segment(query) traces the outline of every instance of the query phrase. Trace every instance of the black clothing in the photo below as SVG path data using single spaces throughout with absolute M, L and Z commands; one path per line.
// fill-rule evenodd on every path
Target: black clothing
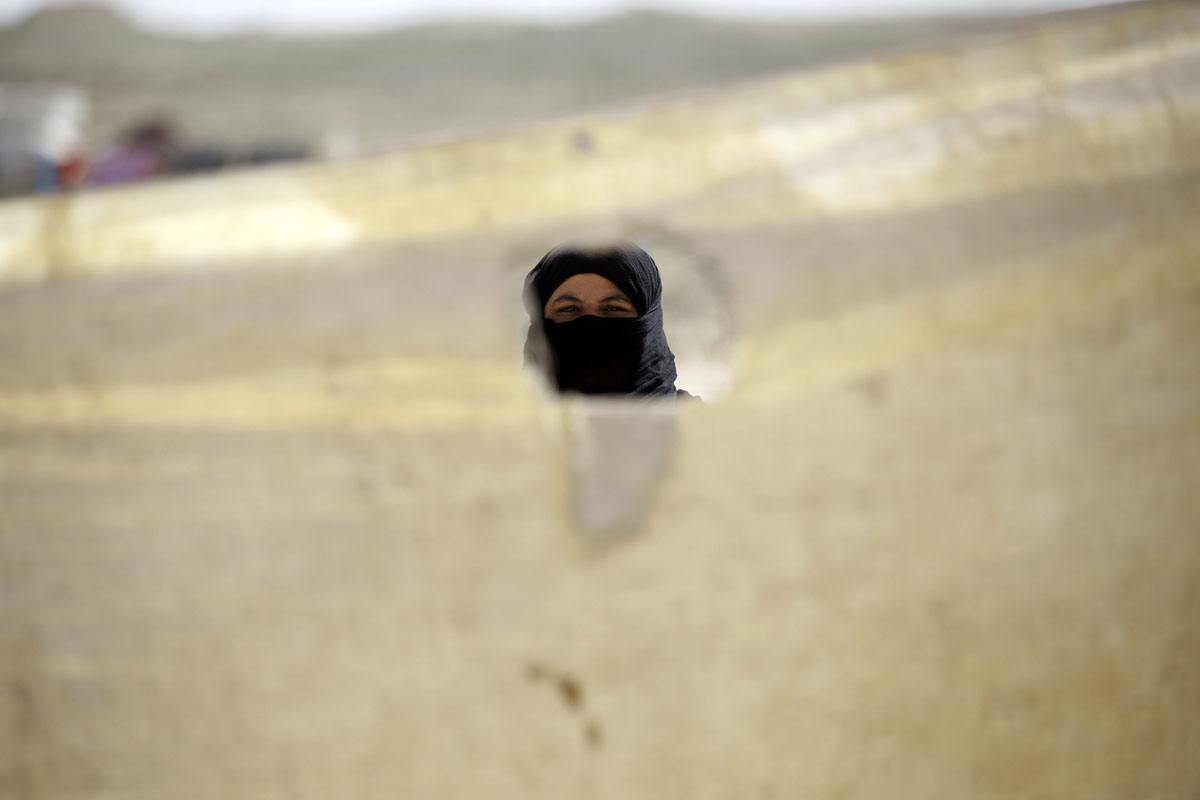
M 674 359 L 665 335 L 661 308 L 662 284 L 656 263 L 644 250 L 631 244 L 617 248 L 591 251 L 569 247 L 556 248 L 545 255 L 526 277 L 525 296 L 531 322 L 525 345 L 525 362 L 542 368 L 560 391 L 599 394 L 676 396 Z M 571 276 L 587 273 L 595 273 L 611 281 L 630 299 L 638 313 L 638 318 L 603 318 L 587 315 L 569 322 L 557 323 L 543 318 L 543 309 L 555 290 Z

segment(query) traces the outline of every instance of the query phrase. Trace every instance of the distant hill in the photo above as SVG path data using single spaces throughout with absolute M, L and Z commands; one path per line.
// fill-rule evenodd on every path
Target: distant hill
M 364 150 L 379 150 L 416 135 L 471 131 L 629 103 L 697 88 L 928 44 L 1013 24 L 1017 18 L 943 18 L 819 24 L 731 23 L 658 13 L 633 13 L 570 27 L 489 24 L 429 25 L 355 36 L 283 37 L 248 35 L 198 39 L 147 32 L 105 6 L 87 5 L 41 11 L 0 32 L 0 83 L 71 83 L 88 89 L 92 104 L 92 141 L 103 142 L 143 115 L 156 112 L 173 118 L 189 139 L 233 147 L 286 141 L 317 145 L 332 124 L 356 127 Z

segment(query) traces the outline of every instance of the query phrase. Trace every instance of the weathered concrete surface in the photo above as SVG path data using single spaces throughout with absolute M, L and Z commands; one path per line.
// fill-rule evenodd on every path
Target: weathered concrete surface
M 0 290 L 0 797 L 1193 797 L 1200 793 L 1200 67 L 1196 11 L 1188 4 L 1116 10 L 957 52 L 911 57 L 803 77 L 603 123 L 631 133 L 610 173 L 572 156 L 539 169 L 488 155 L 483 142 L 431 151 L 479 154 L 422 182 L 400 180 L 407 158 L 361 168 L 339 191 L 354 249 L 306 248 L 229 232 L 202 198 L 278 180 L 317 185 L 353 167 L 238 177 L 73 200 L 47 250 L 6 234 L 9 282 Z M 570 510 L 578 415 L 588 412 L 548 402 L 515 368 L 514 274 L 532 253 L 570 233 L 620 230 L 678 240 L 733 287 L 737 378 L 725 400 L 678 409 L 677 453 L 647 523 L 638 534 L 601 549 Z M 802 158 L 751 163 L 757 150 L 704 131 L 737 126 L 736 108 L 793 121 L 779 140 Z M 201 251 L 221 259 L 175 258 L 177 238 L 153 238 L 175 192 Z M 732 142 L 728 182 L 702 176 L 716 141 Z M 926 145 L 942 134 L 963 145 L 916 170 Z M 44 205 L 10 204 L 0 229 L 47 213 Z M 496 199 L 494 223 L 481 228 L 468 210 L 483 194 Z M 536 148 L 575 126 L 512 135 Z

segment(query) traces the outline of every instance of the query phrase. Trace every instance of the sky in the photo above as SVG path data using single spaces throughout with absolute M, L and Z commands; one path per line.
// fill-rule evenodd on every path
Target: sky
M 155 29 L 206 35 L 245 30 L 303 33 L 364 30 L 433 21 L 502 20 L 556 23 L 577 21 L 631 8 L 657 8 L 725 18 L 772 18 L 795 19 L 948 12 L 973 13 L 1016 12 L 1073 8 L 1100 4 L 1106 0 L 641 0 L 430 0 L 190 0 L 117 0 L 110 2 L 138 22 Z M 0 0 L 0 24 L 14 21 L 41 7 L 72 4 L 78 0 Z

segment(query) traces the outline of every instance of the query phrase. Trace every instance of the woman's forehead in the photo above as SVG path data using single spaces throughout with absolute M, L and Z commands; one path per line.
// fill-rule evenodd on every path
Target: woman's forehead
M 628 301 L 629 297 L 614 283 L 601 275 L 594 273 L 580 273 L 570 277 L 557 287 L 551 294 L 551 301 L 563 295 L 569 294 L 581 299 L 598 299 L 610 297 L 619 297 Z
M 535 293 L 536 306 L 544 309 L 559 293 L 566 291 L 563 286 L 577 287 L 579 282 L 569 283 L 577 275 L 591 275 L 610 281 L 619 291 L 618 295 L 631 303 L 640 316 L 659 305 L 661 294 L 661 284 L 654 261 L 641 249 L 631 246 L 608 250 L 588 251 L 566 248 L 551 250 L 538 264 L 527 278 L 527 284 Z M 612 290 L 607 284 L 604 289 Z

